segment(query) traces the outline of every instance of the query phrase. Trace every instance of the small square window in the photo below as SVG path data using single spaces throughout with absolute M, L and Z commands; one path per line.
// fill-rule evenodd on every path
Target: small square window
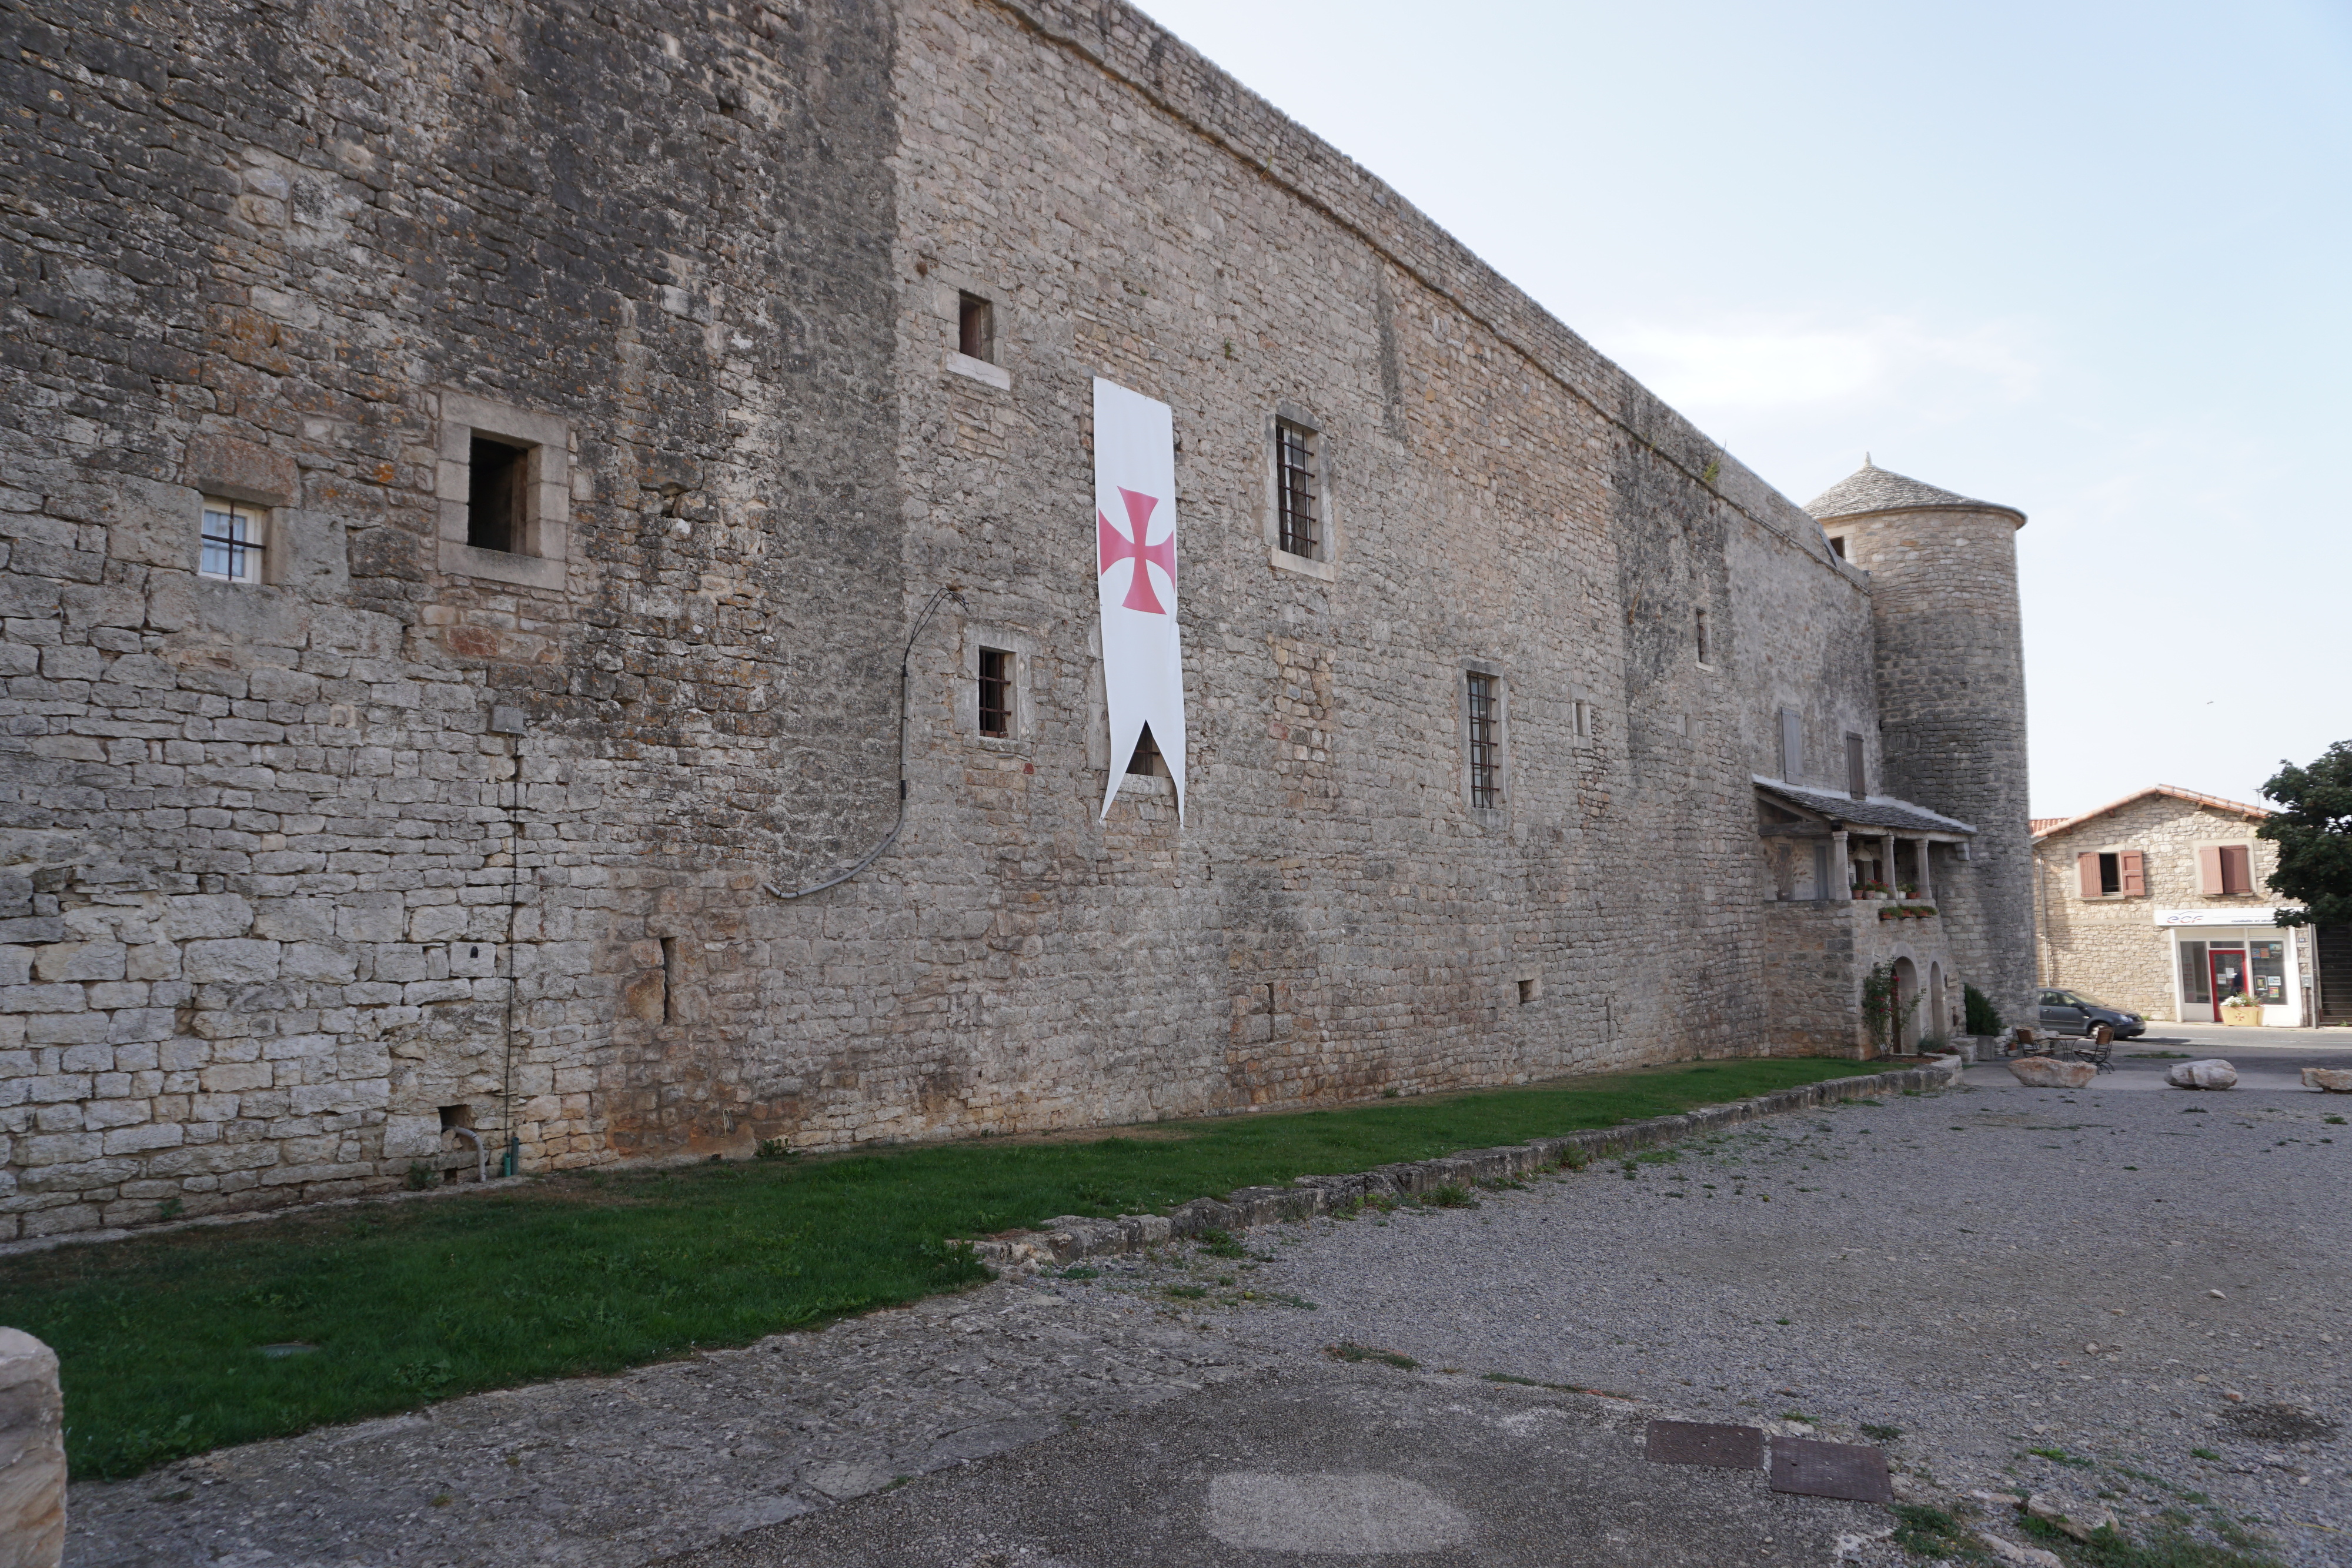
M 476 433 L 469 442 L 467 543 L 476 548 L 509 553 L 523 553 L 530 517 L 530 447 Z
M 1277 419 L 1276 425 L 1277 544 L 1284 552 L 1305 559 L 1318 559 L 1321 555 L 1323 539 L 1318 511 L 1318 442 L 1316 433 L 1305 425 L 1286 419 Z
M 1169 773 L 1164 758 L 1147 723 L 1142 728 L 1124 771 L 1130 775 L 1168 777 Z
M 959 352 L 969 358 L 989 363 L 996 362 L 992 303 L 984 298 L 965 292 L 959 296 Z
M 1830 549 L 1834 556 L 1841 560 L 1848 559 L 1846 537 L 1843 535 L 1832 535 L 1828 537 Z
M 1517 983 L 1519 1006 L 1528 1006 L 1538 999 L 1541 993 L 1540 980 L 1537 978 L 1521 978 Z
M 265 582 L 268 518 L 267 509 L 228 499 L 208 497 L 202 501 L 200 576 L 244 585 Z
M 1015 698 L 1014 655 L 1011 651 L 982 647 L 979 653 L 978 695 L 979 730 L 984 736 L 1005 738 L 1013 734 Z

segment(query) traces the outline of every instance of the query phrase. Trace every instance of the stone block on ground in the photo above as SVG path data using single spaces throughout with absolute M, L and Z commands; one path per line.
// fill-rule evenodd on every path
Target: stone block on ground
M 62 1404 L 57 1356 L 46 1344 L 19 1330 L 0 1328 L 0 1568 L 58 1568 L 64 1551 L 67 1468 L 62 1432 Z
M 2089 1085 L 2096 1077 L 2096 1067 L 2091 1062 L 2067 1061 L 2047 1057 L 2025 1057 L 2008 1062 L 2010 1071 L 2026 1086 L 2077 1089 Z
M 2095 1503 L 2043 1493 L 2033 1493 L 2026 1500 L 2022 1509 L 2028 1515 L 2052 1524 L 2076 1540 L 2087 1541 L 2101 1528 L 2115 1529 L 2118 1521 L 2113 1511 Z
M 2352 1093 L 2352 1070 L 2305 1067 L 2302 1070 L 2301 1078 L 2305 1086 L 2333 1092 Z
M 2022 1545 L 1988 1532 L 1979 1532 L 1979 1538 L 1999 1562 L 2013 1568 L 2065 1568 L 2063 1560 L 2050 1551 Z
M 2167 1073 L 2167 1082 L 2177 1087 L 2201 1090 L 2225 1090 L 2236 1086 L 2238 1076 L 2232 1064 L 2222 1059 L 2207 1059 L 2178 1064 Z

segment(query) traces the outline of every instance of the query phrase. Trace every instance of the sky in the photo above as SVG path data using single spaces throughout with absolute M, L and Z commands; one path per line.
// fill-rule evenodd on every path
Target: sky
M 2252 802 L 2283 759 L 2309 761 L 2352 726 L 2352 0 L 1929 5 L 1456 0 L 1444 6 L 1372 0 L 1140 0 L 1145 11 L 1310 130 L 1364 164 L 1801 506 L 1871 457 L 1881 467 L 2028 513 L 2019 541 L 2035 815 L 2073 815 L 2160 782 Z

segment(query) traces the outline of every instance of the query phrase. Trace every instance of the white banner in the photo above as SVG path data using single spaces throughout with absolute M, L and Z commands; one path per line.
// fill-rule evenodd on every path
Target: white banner
M 1173 478 L 1172 412 L 1168 405 L 1097 377 L 1093 382 L 1097 565 L 1106 695 L 1111 747 L 1110 775 L 1101 814 L 1106 815 L 1123 781 L 1126 767 L 1147 724 L 1172 779 L 1181 820 L 1185 781 L 1185 727 L 1180 636 L 1176 620 L 1177 520 Z

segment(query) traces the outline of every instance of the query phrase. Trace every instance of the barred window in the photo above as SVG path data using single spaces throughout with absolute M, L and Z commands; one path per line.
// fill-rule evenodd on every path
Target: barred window
M 983 736 L 1002 737 L 1012 735 L 1014 690 L 1013 653 L 1006 650 L 982 648 L 979 656 L 979 727 Z
M 1501 803 L 1499 736 L 1499 680 L 1493 675 L 1474 672 L 1467 674 L 1467 722 L 1470 804 L 1475 808 L 1494 809 Z
M 1286 553 L 1311 559 L 1319 555 L 1321 538 L 1318 516 L 1318 478 L 1314 431 L 1288 420 L 1277 420 L 1276 429 L 1279 548 Z
M 265 509 L 222 498 L 205 497 L 202 504 L 200 575 L 221 580 L 250 584 L 264 581 L 267 517 Z

